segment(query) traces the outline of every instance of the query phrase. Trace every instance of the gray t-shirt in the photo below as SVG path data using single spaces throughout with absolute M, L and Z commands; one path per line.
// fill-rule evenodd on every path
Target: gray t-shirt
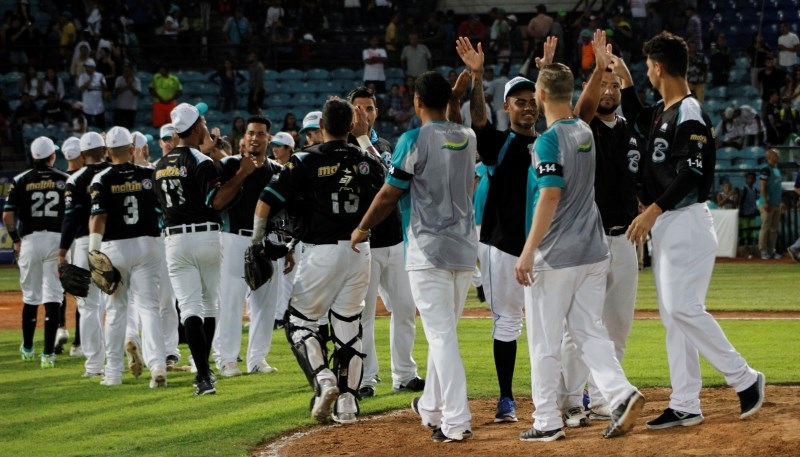
M 407 72 L 406 70 L 406 75 L 416 77 L 429 70 L 428 65 L 431 54 L 428 48 L 423 44 L 419 44 L 415 47 L 410 45 L 405 46 L 402 50 L 401 56 L 401 60 L 406 62 Z
M 470 270 L 474 269 L 477 253 L 477 237 L 472 201 L 475 171 L 476 143 L 475 132 L 456 123 L 435 121 L 405 133 L 399 139 L 386 183 L 406 191 L 400 202 L 406 249 L 406 270 L 421 270 L 435 268 L 458 270 Z
M 116 95 L 116 109 L 133 110 L 137 110 L 139 97 L 130 90 L 126 90 Z M 120 88 L 127 87 L 127 84 L 123 76 L 118 76 L 115 81 L 115 90 Z M 141 94 L 141 83 L 138 77 L 133 77 L 131 87 L 133 89 Z

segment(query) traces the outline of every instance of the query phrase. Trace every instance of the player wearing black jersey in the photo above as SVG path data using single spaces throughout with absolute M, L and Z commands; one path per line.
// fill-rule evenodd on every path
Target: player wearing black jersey
M 353 107 L 347 102 L 334 98 L 325 104 L 320 125 L 325 141 L 319 146 L 293 156 L 280 173 L 262 193 L 255 213 L 253 243 L 260 242 L 264 236 L 266 220 L 270 213 L 291 204 L 295 206 L 301 224 L 296 234 L 304 245 L 288 311 L 289 319 L 286 325 L 286 332 L 294 353 L 315 392 L 311 415 L 320 422 L 326 419 L 334 402 L 333 420 L 340 423 L 354 423 L 358 414 L 357 391 L 360 385 L 362 370 L 361 316 L 370 273 L 370 250 L 367 242 L 359 243 L 360 254 L 351 250 L 349 244 L 350 233 L 357 225 L 383 181 L 383 170 L 378 160 L 346 141 L 353 124 Z M 328 367 L 324 346 L 318 332 L 318 319 L 329 311 L 334 345 L 334 371 Z
M 612 57 L 612 66 L 623 81 L 622 105 L 627 118 L 635 119 L 640 131 L 647 139 L 647 149 L 640 164 L 642 187 L 640 199 L 647 207 L 630 225 L 626 236 L 633 241 L 642 241 L 651 232 L 653 248 L 652 262 L 661 318 L 665 328 L 672 389 L 668 408 L 658 417 L 646 423 L 652 429 L 697 425 L 703 422 L 699 396 L 702 383 L 700 376 L 699 354 L 724 375 L 726 382 L 739 393 L 742 420 L 756 413 L 763 404 L 765 383 L 764 375 L 750 367 L 735 350 L 715 320 L 705 309 L 704 303 L 711 277 L 718 243 L 711 214 L 705 202 L 713 182 L 715 163 L 715 145 L 710 120 L 698 101 L 691 96 L 686 79 L 688 50 L 684 40 L 667 32 L 663 32 L 644 44 L 649 80 L 664 98 L 655 107 L 643 109 L 636 95 L 629 72 L 620 60 Z
M 68 253 L 72 264 L 84 268 L 88 268 L 88 223 L 90 215 L 91 199 L 89 193 L 91 182 L 96 173 L 110 166 L 105 160 L 105 145 L 102 136 L 96 132 L 87 132 L 80 138 L 80 149 L 86 165 L 74 173 L 67 182 L 65 193 L 65 213 L 62 225 L 58 259 L 59 264 L 64 264 Z M 103 371 L 105 348 L 103 329 L 103 308 L 101 293 L 94 284 L 90 284 L 88 296 L 84 297 L 76 297 L 77 308 L 80 313 L 81 347 L 86 360 L 84 364 L 84 377 L 96 377 L 101 375 Z
M 390 315 L 390 349 L 393 391 L 422 391 L 425 385 L 424 380 L 418 376 L 417 365 L 412 355 L 416 330 L 416 310 L 405 265 L 405 260 L 400 212 L 398 205 L 391 215 L 373 229 L 369 239 L 371 254 L 371 267 L 370 282 L 366 294 L 364 311 L 362 315 L 364 367 L 359 393 L 362 398 L 374 396 L 378 372 L 378 363 L 374 335 L 375 315 L 378 293 Z M 355 123 L 350 142 L 357 143 L 366 151 L 379 158 L 387 171 L 391 164 L 393 149 L 389 142 L 379 137 L 373 128 L 378 114 L 377 103 L 373 92 L 364 86 L 351 91 L 348 98 L 355 108 L 363 112 L 364 122 Z
M 59 326 L 59 309 L 63 291 L 58 278 L 57 267 L 58 242 L 64 208 L 64 191 L 68 175 L 53 168 L 57 146 L 47 137 L 38 137 L 31 143 L 31 153 L 33 160 L 33 168 L 15 176 L 10 184 L 2 216 L 3 223 L 12 241 L 20 272 L 20 282 L 23 298 L 22 324 L 23 340 L 20 349 L 22 360 L 31 361 L 35 358 L 33 339 L 37 321 L 38 305 L 45 304 L 44 347 L 41 356 L 41 368 L 51 368 L 55 366 L 55 356 L 54 352 L 56 333 Z
M 217 315 L 216 304 L 220 273 L 219 215 L 209 204 L 219 187 L 219 173 L 212 160 L 197 150 L 208 132 L 203 114 L 194 106 L 184 103 L 174 108 L 171 113 L 172 123 L 179 138 L 179 144 L 159 161 L 155 171 L 155 191 L 164 215 L 166 259 L 170 279 L 180 310 L 187 342 L 197 369 L 195 395 L 215 394 L 216 390 L 208 365 L 208 361 Z
M 260 115 L 248 118 L 244 136 L 246 147 L 244 154 L 226 157 L 220 161 L 222 186 L 212 200 L 213 208 L 222 211 L 223 230 L 220 239 L 223 256 L 220 269 L 221 273 L 219 297 L 219 318 L 214 343 L 214 356 L 221 375 L 227 377 L 241 375 L 236 361 L 241 347 L 242 331 L 242 308 L 245 298 L 250 319 L 249 336 L 246 359 L 247 370 L 252 373 L 260 372 L 267 373 L 276 371 L 266 361 L 271 345 L 279 279 L 277 275 L 256 290 L 248 292 L 248 288 L 244 280 L 243 258 L 253 232 L 253 215 L 261 192 L 282 166 L 265 156 L 270 139 L 270 121 Z
M 117 289 L 108 299 L 105 325 L 106 347 L 106 361 L 102 385 L 109 386 L 122 384 L 123 356 L 131 341 L 125 341 L 129 302 L 133 306 L 132 313 L 140 317 L 142 325 L 142 339 L 146 364 L 151 374 L 150 388 L 166 386 L 166 358 L 164 338 L 158 303 L 159 269 L 160 265 L 159 210 L 153 187 L 153 170 L 132 163 L 134 148 L 132 134 L 123 127 L 113 127 L 106 134 L 106 143 L 113 165 L 95 174 L 91 186 L 91 216 L 89 222 L 89 252 L 100 251 L 107 255 L 122 277 Z

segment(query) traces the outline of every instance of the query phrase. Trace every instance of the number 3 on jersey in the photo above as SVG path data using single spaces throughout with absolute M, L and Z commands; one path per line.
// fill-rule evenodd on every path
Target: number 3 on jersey
M 135 195 L 129 195 L 124 198 L 123 204 L 126 209 L 126 214 L 123 215 L 124 222 L 128 225 L 135 225 L 139 221 L 138 200 Z
M 181 181 L 178 179 L 165 179 L 161 181 L 161 187 L 165 197 L 166 203 L 166 207 L 171 207 L 175 205 L 179 206 L 185 203 Z M 178 203 L 175 203 L 176 199 Z

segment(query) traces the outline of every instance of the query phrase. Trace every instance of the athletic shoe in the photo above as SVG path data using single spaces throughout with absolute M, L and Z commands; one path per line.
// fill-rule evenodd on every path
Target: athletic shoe
M 762 252 L 761 255 L 761 259 L 764 260 L 768 260 L 772 259 L 772 255 L 768 253 Z
M 151 377 L 149 385 L 150 389 L 167 387 L 166 366 L 156 366 L 150 370 Z
M 273 330 L 284 328 L 285 324 L 284 320 L 282 319 L 275 319 L 274 323 Z
M 142 374 L 144 363 L 138 344 L 133 340 L 127 340 L 125 344 L 125 348 L 128 359 L 128 365 L 130 369 L 133 376 L 137 378 Z
M 346 393 L 340 395 L 337 400 L 332 414 L 332 418 L 334 422 L 342 424 L 352 424 L 358 421 L 357 417 L 359 408 L 356 399 L 352 393 Z
M 339 395 L 339 389 L 333 380 L 326 379 L 319 382 L 319 395 L 314 397 L 310 415 L 319 422 L 324 422 L 327 418 L 331 416 L 331 410 Z
M 103 376 L 103 372 L 97 372 L 97 373 L 85 371 L 81 376 L 83 378 L 94 378 Z
M 788 249 L 787 247 L 787 252 L 791 259 L 796 262 L 800 262 L 800 253 L 794 250 L 790 247 Z
M 778 260 L 782 259 L 783 257 L 782 255 L 776 252 L 775 252 L 772 257 L 773 259 Z
M 166 367 L 167 371 L 173 371 L 175 370 L 180 359 L 180 356 L 171 354 L 166 357 Z
M 590 410 L 589 416 L 591 420 L 610 420 L 612 412 L 608 405 L 599 405 L 601 406 L 592 407 Z
M 652 420 L 646 422 L 646 428 L 655 430 L 664 429 L 679 426 L 687 427 L 701 424 L 705 418 L 700 414 L 694 414 L 675 410 L 671 408 L 667 408 L 660 416 Z
M 517 422 L 518 420 L 516 413 L 516 404 L 511 398 L 507 397 L 501 397 L 497 404 L 496 409 L 496 413 L 494 421 L 495 423 L 508 422 Z
M 563 415 L 563 419 L 566 426 L 570 428 L 575 428 L 584 427 L 588 426 L 590 421 L 582 407 L 572 407 Z
M 123 384 L 120 378 L 114 378 L 107 376 L 106 375 L 100 383 L 100 385 L 107 386 L 115 386 Z
M 226 377 L 230 377 L 241 376 L 242 374 L 241 370 L 238 367 L 237 363 L 235 362 L 228 362 L 223 365 L 220 371 L 221 376 Z
M 45 369 L 50 368 L 54 368 L 55 366 L 55 362 L 56 358 L 54 354 L 41 354 L 40 359 L 40 364 L 41 368 Z
M 69 331 L 65 328 L 58 328 L 56 336 L 56 342 L 54 350 L 54 354 L 63 354 L 63 346 L 67 343 L 69 336 Z
M 519 436 L 521 441 L 530 441 L 549 442 L 567 438 L 562 428 L 557 429 L 544 432 L 538 430 L 532 427 L 531 429 L 521 432 Z
M 611 417 L 609 424 L 603 433 L 604 438 L 610 438 L 623 435 L 629 432 L 633 427 L 635 422 L 642 410 L 645 403 L 643 395 L 637 390 L 633 392 L 630 396 L 613 411 Z
M 210 377 L 207 377 L 203 379 L 196 379 L 196 389 L 194 395 L 196 396 L 211 395 L 216 394 L 216 391 L 214 383 L 212 383 Z
M 21 355 L 21 359 L 24 361 L 33 361 L 35 356 L 34 352 L 34 348 L 29 349 L 25 349 L 24 344 L 21 344 L 19 350 Z
M 80 345 L 72 345 L 70 349 L 70 356 L 73 357 L 81 357 L 84 355 L 82 349 Z
M 757 372 L 757 379 L 755 383 L 743 391 L 739 392 L 738 394 L 741 406 L 741 412 L 740 419 L 744 419 L 753 415 L 760 409 L 763 403 L 765 395 L 765 378 L 762 372 Z
M 277 369 L 269 365 L 265 360 L 261 360 L 260 362 L 250 369 L 249 373 L 273 373 L 278 371 Z
M 371 386 L 363 386 L 359 388 L 358 392 L 359 396 L 361 399 L 375 396 L 375 389 Z
M 196 374 L 197 372 L 197 367 L 194 361 L 193 356 L 190 355 L 188 359 L 188 360 L 190 364 L 190 373 Z
M 418 404 L 420 397 L 416 397 L 412 399 L 411 406 L 412 411 L 416 414 L 421 417 L 421 415 L 419 411 Z M 425 426 L 430 429 L 434 429 L 436 428 L 433 424 L 429 423 L 428 422 Z
M 472 436 L 472 431 L 468 430 L 462 433 L 462 438 L 453 438 L 446 436 L 443 432 L 441 428 L 435 428 L 432 433 L 431 441 L 438 442 L 446 443 L 455 442 L 461 442 L 468 438 Z
M 423 391 L 425 386 L 425 380 L 418 377 L 416 377 L 411 380 L 405 383 L 406 384 L 401 384 L 397 387 L 393 387 L 393 391 L 398 392 L 416 392 Z

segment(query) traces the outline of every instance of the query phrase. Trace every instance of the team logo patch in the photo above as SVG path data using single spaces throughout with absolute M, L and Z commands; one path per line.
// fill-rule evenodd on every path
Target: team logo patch
M 142 181 L 142 187 L 147 190 L 153 189 L 152 188 L 152 180 L 148 179 L 146 179 Z
M 65 187 L 66 183 L 63 181 L 57 181 L 56 183 L 56 187 L 61 190 L 63 190 Z
M 181 166 L 179 170 L 180 170 L 180 176 L 182 177 L 186 177 L 188 173 L 186 168 L 185 166 Z
M 368 175 L 370 171 L 370 168 L 368 163 L 366 162 L 362 162 L 358 164 L 358 172 L 363 175 Z

